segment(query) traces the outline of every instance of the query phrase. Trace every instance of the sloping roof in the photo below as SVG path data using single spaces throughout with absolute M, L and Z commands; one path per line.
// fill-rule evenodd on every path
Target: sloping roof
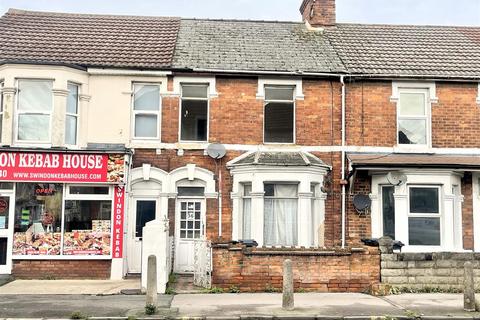
M 390 154 L 386 153 L 364 154 L 347 154 L 351 166 L 355 168 L 363 167 L 367 168 L 372 167 L 383 167 L 387 168 L 396 167 L 431 167 L 439 168 L 443 167 L 464 169 L 469 168 L 480 168 L 480 156 L 468 155 L 449 155 L 427 154 Z
M 276 152 L 258 151 L 256 152 L 252 152 L 234 159 L 228 163 L 228 167 L 245 166 L 255 165 L 264 166 L 318 166 L 328 168 L 330 167 L 317 157 L 309 153 L 303 152 Z
M 335 28 L 327 28 L 325 32 L 349 73 L 360 74 L 396 76 L 424 76 L 480 78 L 480 28 L 476 27 L 415 26 L 411 25 L 379 25 L 357 24 L 337 24 Z
M 180 18 L 166 17 L 150 17 L 55 13 L 16 10 L 11 8 L 5 15 L 0 18 L 0 62 L 17 62 L 40 63 L 69 64 L 84 66 L 115 67 L 127 67 L 157 69 L 170 67 L 180 24 Z
M 191 68 L 215 70 L 295 72 L 299 71 L 310 72 L 338 72 L 344 70 L 343 66 L 326 37 L 318 32 L 307 31 L 304 23 L 267 21 L 215 20 L 182 19 L 174 60 L 174 66 L 180 68 Z

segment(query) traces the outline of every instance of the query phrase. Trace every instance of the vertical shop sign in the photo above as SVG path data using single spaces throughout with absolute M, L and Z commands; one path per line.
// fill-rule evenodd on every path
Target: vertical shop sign
M 125 190 L 125 186 L 121 185 L 115 185 L 114 205 L 113 242 L 113 247 L 112 258 L 122 258 L 123 254 L 123 239 L 124 217 L 124 208 Z

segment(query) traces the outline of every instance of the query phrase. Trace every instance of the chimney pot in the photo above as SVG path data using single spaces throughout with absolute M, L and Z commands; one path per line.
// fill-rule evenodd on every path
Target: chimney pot
M 325 27 L 334 26 L 336 23 L 336 11 L 335 0 L 303 0 L 300 10 L 304 22 L 313 27 Z

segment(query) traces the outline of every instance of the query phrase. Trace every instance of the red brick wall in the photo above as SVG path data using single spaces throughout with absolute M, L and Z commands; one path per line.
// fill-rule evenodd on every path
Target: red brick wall
M 111 271 L 111 260 L 13 260 L 12 275 L 18 279 L 109 279 Z
M 378 283 L 380 279 L 380 263 L 378 251 L 374 248 L 370 251 L 337 253 L 329 255 L 321 255 L 318 251 L 310 255 L 307 250 L 282 254 L 278 251 L 274 254 L 258 254 L 265 253 L 264 249 L 255 249 L 251 251 L 238 247 L 232 248 L 218 247 L 213 249 L 213 285 L 221 288 L 228 289 L 232 286 L 236 286 L 242 291 L 262 292 L 270 288 L 281 289 L 283 276 L 283 261 L 290 258 L 293 262 L 294 280 L 294 286 L 296 291 L 300 290 L 322 292 L 365 292 L 369 290 L 370 286 Z
M 472 173 L 465 173 L 462 182 L 461 191 L 464 196 L 464 201 L 462 205 L 462 217 L 463 237 L 463 241 L 464 249 L 469 250 L 474 250 L 474 240 L 473 217 L 473 205 L 472 182 Z

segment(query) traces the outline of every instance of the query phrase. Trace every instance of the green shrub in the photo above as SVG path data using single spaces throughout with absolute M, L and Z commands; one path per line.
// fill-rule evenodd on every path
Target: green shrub
M 145 314 L 148 315 L 154 315 L 157 311 L 157 306 L 153 304 L 147 304 L 145 307 Z
M 234 285 L 230 286 L 230 287 L 228 291 L 230 293 L 239 293 L 240 291 L 239 287 L 238 287 Z
M 87 318 L 86 315 L 85 315 L 80 311 L 75 311 L 71 313 L 70 318 L 71 319 L 85 319 Z

